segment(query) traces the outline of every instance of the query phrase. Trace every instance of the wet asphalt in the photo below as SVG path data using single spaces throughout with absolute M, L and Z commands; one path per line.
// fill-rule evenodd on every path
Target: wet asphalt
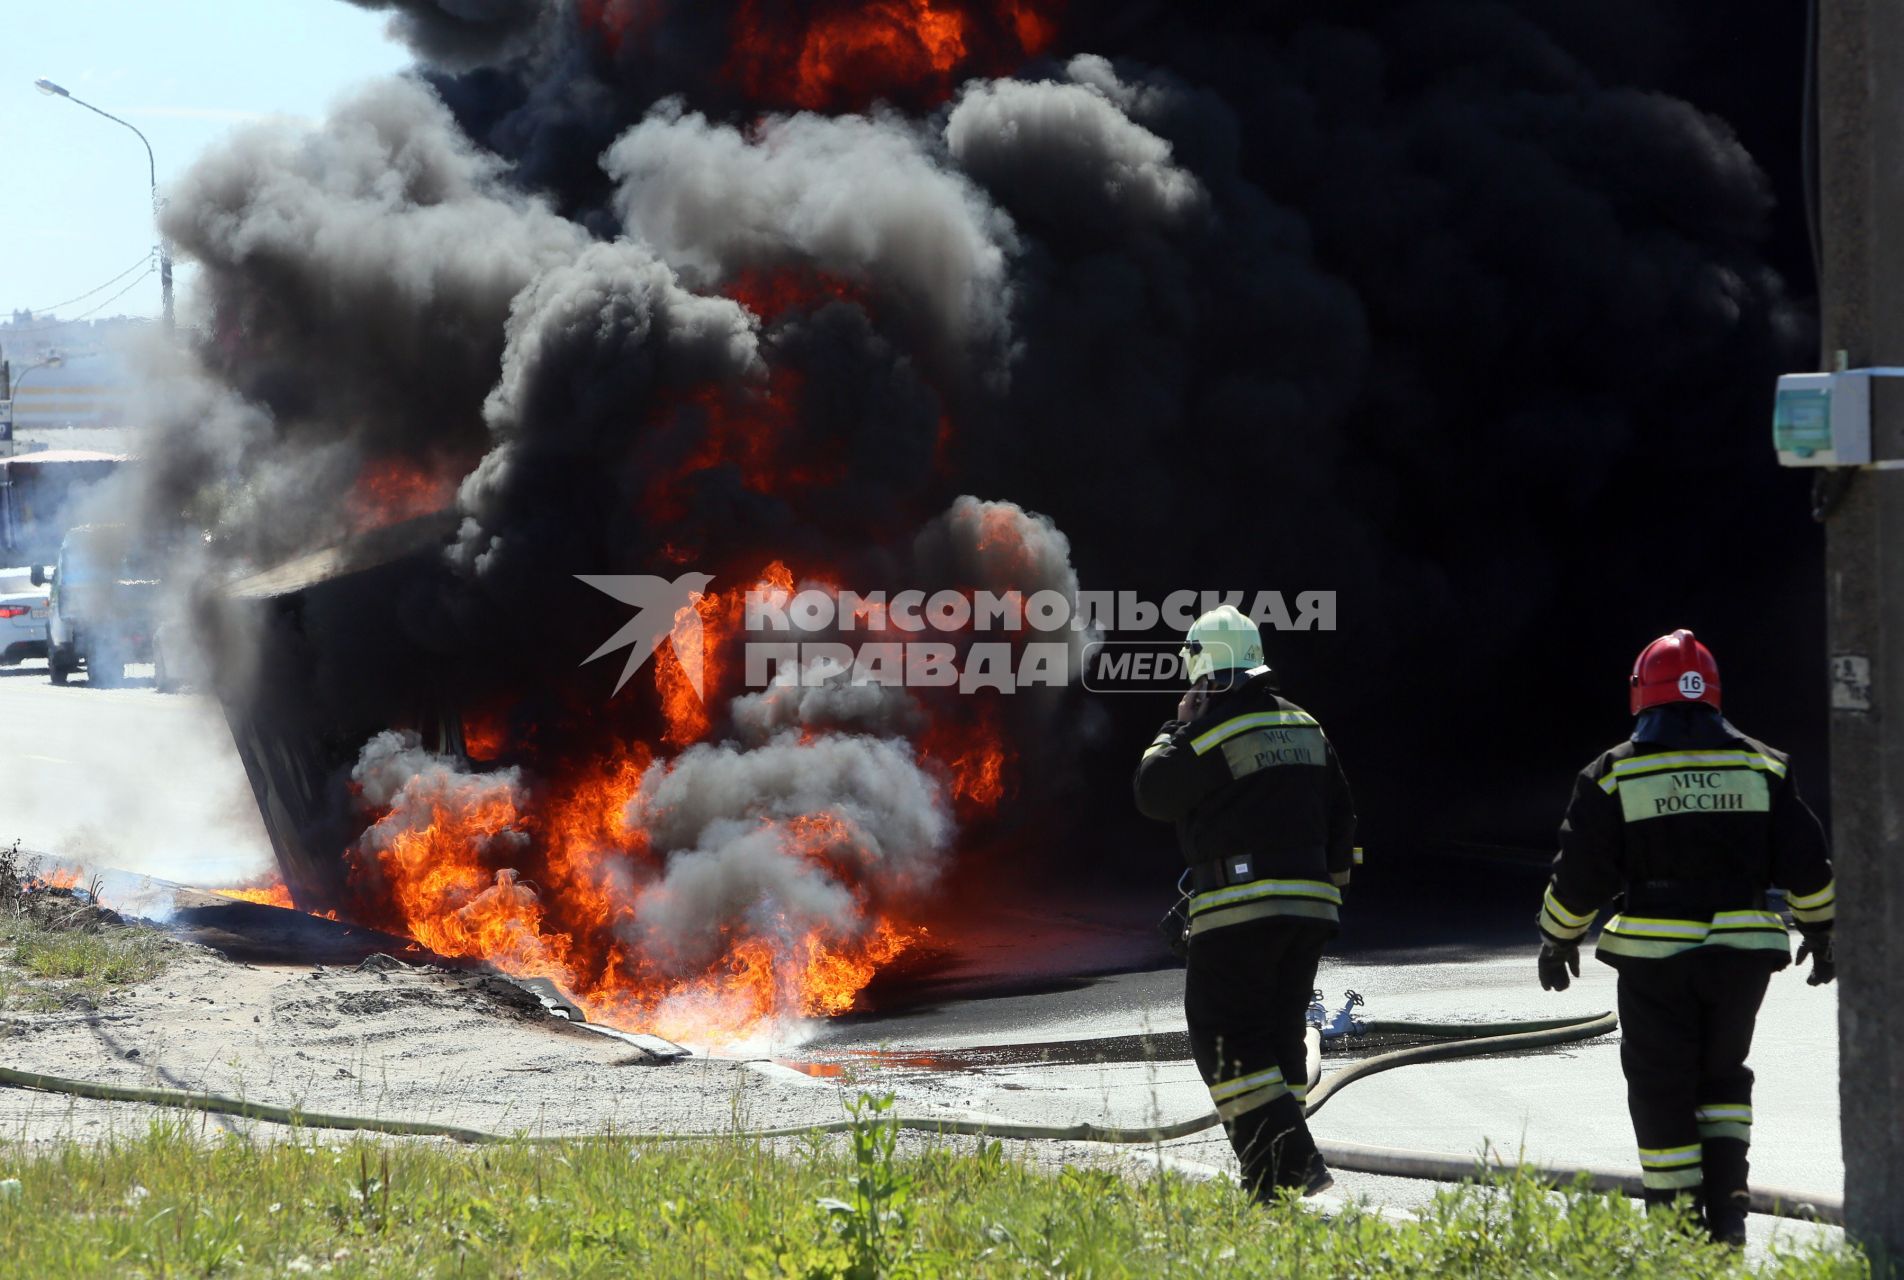
M 1181 1003 L 1184 972 L 1164 953 L 1150 927 L 1161 900 L 1141 896 L 1098 901 L 1067 913 L 1002 907 L 947 934 L 938 953 L 883 979 L 870 993 L 869 1012 L 829 1022 L 769 1051 L 776 1062 L 819 1080 L 896 1093 L 905 1109 L 947 1109 L 1033 1123 L 1141 1126 L 1207 1112 L 1209 1100 L 1190 1060 Z M 1534 861 L 1481 863 L 1457 856 L 1349 905 L 1351 921 L 1317 975 L 1326 1008 L 1337 1009 L 1350 989 L 1363 996 L 1362 1017 L 1457 1023 L 1591 1015 L 1616 1008 L 1614 972 L 1586 956 L 1581 977 L 1566 993 L 1543 992 L 1535 976 L 1532 922 L 1544 873 Z M 1637 1168 L 1615 1033 L 1595 1040 L 1512 1055 L 1409 1066 L 1359 1081 L 1333 1098 L 1311 1123 L 1317 1138 L 1466 1155 L 1484 1150 L 1548 1164 Z M 1812 988 L 1790 969 L 1775 977 L 1762 1012 L 1750 1062 L 1757 1075 L 1753 1182 L 1836 1196 L 1842 1192 L 1835 988 Z M 1390 1208 L 1418 1208 L 1434 1195 L 1435 1185 L 1343 1173 L 1337 1190 Z M 1234 1168 L 1219 1132 L 1171 1144 L 1170 1152 L 1217 1169 Z M 1383 1047 L 1346 1036 L 1325 1046 L 1324 1073 Z M 1754 1219 L 1755 1251 L 1773 1239 L 1804 1240 L 1816 1229 Z M 1463 915 L 1450 904 L 1449 886 L 1471 886 L 1485 873 L 1493 878 L 1479 907 L 1468 893 Z M 1424 894 L 1423 880 L 1442 885 L 1441 893 Z

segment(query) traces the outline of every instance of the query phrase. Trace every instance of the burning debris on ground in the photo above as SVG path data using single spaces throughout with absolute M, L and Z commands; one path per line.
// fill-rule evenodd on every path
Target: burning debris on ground
M 356 1 L 388 11 L 428 65 L 346 98 L 323 124 L 253 127 L 202 159 L 170 195 L 165 230 L 200 267 L 204 340 L 165 380 L 174 420 L 142 509 L 206 518 L 229 607 L 202 609 L 233 728 L 296 902 L 557 982 L 587 1006 L 687 1040 L 743 1036 L 769 1020 L 838 1013 L 933 927 L 933 905 L 965 867 L 1114 863 L 1126 850 L 1079 764 L 1130 726 L 1060 687 L 1006 694 L 830 682 L 809 662 L 754 684 L 744 662 L 749 591 L 1078 593 L 1085 584 L 1156 592 L 1198 581 L 1328 587 L 1410 628 L 1358 627 L 1325 661 L 1298 635 L 1283 656 L 1353 716 L 1383 701 L 1433 724 L 1457 696 L 1392 672 L 1431 669 L 1478 608 L 1496 615 L 1462 661 L 1517 663 L 1526 631 L 1556 606 L 1518 586 L 1607 558 L 1576 517 L 1654 483 L 1613 474 L 1632 438 L 1649 439 L 1670 471 L 1707 447 L 1678 409 L 1793 350 L 1796 317 L 1757 251 L 1764 182 L 1726 127 L 1572 53 L 1564 31 L 1506 5 L 1481 41 L 1459 0 L 1311 18 L 1219 7 L 1046 0 Z M 624 606 L 576 577 L 698 581 L 647 653 L 585 661 L 630 621 Z M 933 635 L 963 653 L 976 637 L 955 627 Z

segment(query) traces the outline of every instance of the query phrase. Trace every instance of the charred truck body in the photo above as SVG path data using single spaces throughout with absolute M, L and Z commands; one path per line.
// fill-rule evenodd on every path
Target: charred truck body
M 439 594 L 448 572 L 441 550 L 454 524 L 449 516 L 433 516 L 383 528 L 229 584 L 201 622 L 245 638 L 250 668 L 214 672 L 213 679 L 287 887 L 300 907 L 321 911 L 344 906 L 348 865 L 340 855 L 362 831 L 350 827 L 349 775 L 366 741 L 383 730 L 410 730 L 433 752 L 464 755 L 461 715 L 447 678 L 445 655 L 427 644 L 427 629 L 411 625 Z

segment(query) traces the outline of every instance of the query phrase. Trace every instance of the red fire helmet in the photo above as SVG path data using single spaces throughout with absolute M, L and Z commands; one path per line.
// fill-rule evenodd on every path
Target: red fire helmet
M 1682 628 L 1647 645 L 1637 657 L 1630 680 L 1630 707 L 1633 715 L 1655 706 L 1680 703 L 1701 702 L 1719 709 L 1721 688 L 1717 664 L 1710 651 L 1696 639 L 1692 631 Z

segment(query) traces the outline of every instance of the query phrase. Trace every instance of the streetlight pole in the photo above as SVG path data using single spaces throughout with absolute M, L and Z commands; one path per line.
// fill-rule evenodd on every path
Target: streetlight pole
M 27 374 L 42 368 L 59 368 L 63 363 L 63 356 L 57 353 L 49 353 L 46 357 L 34 363 L 26 365 L 17 372 L 13 374 L 11 379 L 12 389 L 15 393 Z
M 152 207 L 155 226 L 158 230 L 163 314 L 165 326 L 169 332 L 174 326 L 172 263 L 168 245 L 159 224 L 161 208 L 156 179 L 156 163 L 150 143 L 144 134 L 129 122 L 76 97 L 63 87 L 45 78 L 39 78 L 33 83 L 43 93 L 64 98 L 132 131 L 140 140 L 147 151 Z
M 0 456 L 11 456 L 15 453 L 14 436 L 15 415 L 14 402 L 18 387 L 27 374 L 41 368 L 59 368 L 65 360 L 59 352 L 53 351 L 34 363 L 23 366 L 17 374 L 13 373 L 10 363 L 0 358 L 0 402 L 4 402 L 5 417 L 0 419 Z

